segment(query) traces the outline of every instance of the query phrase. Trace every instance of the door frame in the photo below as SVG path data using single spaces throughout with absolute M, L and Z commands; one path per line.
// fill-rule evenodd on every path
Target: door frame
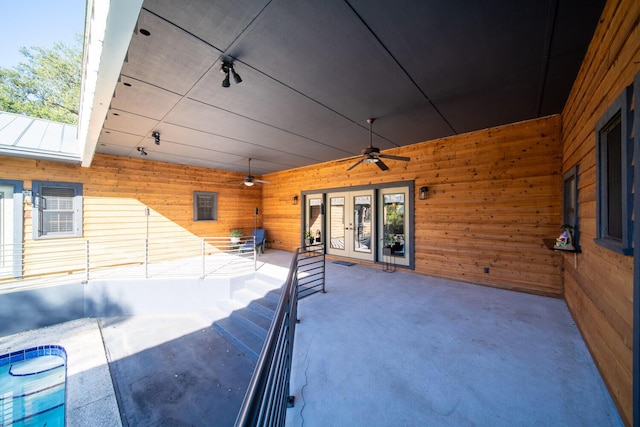
M 23 182 L 15 180 L 6 180 L 0 179 L 0 186 L 13 187 L 13 201 L 12 218 L 13 224 L 11 238 L 13 246 L 13 250 L 12 263 L 13 261 L 12 276 L 15 278 L 22 278 L 22 252 L 23 224 L 23 204 L 24 200 L 23 189 Z
M 323 194 L 324 211 L 326 220 L 326 211 L 327 201 L 326 196 L 328 193 L 347 192 L 374 189 L 374 203 L 378 203 L 380 190 L 383 189 L 397 187 L 407 187 L 409 195 L 406 208 L 411 214 L 411 219 L 407 225 L 410 246 L 407 254 L 409 262 L 408 265 L 398 265 L 398 267 L 415 270 L 415 209 L 416 197 L 415 188 L 415 181 L 412 180 L 408 181 L 398 181 L 366 185 L 327 188 L 301 191 L 302 201 L 301 206 L 300 227 L 303 244 L 304 242 L 304 236 L 306 196 Z M 373 262 L 380 263 L 384 262 L 377 250 Z M 326 252 L 326 240 L 327 232 L 325 228 L 323 235 L 323 241 L 325 244 L 325 254 Z M 375 220 L 377 225 L 380 217 L 377 212 Z

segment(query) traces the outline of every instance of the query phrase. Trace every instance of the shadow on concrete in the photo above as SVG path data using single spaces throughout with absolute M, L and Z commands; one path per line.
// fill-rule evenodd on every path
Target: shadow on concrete
M 197 316 L 161 317 L 144 316 L 132 318 L 108 318 L 100 321 L 106 349 L 110 359 L 109 365 L 123 426 L 220 426 L 233 425 L 255 366 L 254 362 Z M 165 337 L 180 335 L 166 342 L 161 342 Z
M 48 326 L 84 317 L 84 308 L 83 287 L 82 283 L 72 284 L 17 291 L 0 294 L 0 337 L 24 331 Z
M 0 336 L 5 336 L 21 332 L 50 326 L 82 318 L 89 317 L 97 310 L 93 301 L 84 297 L 84 283 L 73 283 L 7 292 L 0 294 Z M 100 302 L 100 309 L 108 311 L 113 317 L 127 312 L 128 308 L 120 302 L 116 302 L 106 297 Z

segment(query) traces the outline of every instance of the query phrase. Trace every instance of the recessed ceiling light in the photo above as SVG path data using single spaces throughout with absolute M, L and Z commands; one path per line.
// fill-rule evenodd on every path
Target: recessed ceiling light
M 144 35 L 149 37 L 150 33 L 151 32 L 146 29 L 140 29 L 139 32 Z

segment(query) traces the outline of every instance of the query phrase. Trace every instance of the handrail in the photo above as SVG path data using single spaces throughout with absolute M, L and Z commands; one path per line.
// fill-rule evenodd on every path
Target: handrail
M 285 284 L 262 350 L 235 423 L 236 426 L 284 426 L 286 418 L 286 410 L 293 400 L 289 395 L 289 388 L 297 312 L 298 293 L 297 289 L 298 277 L 298 257 L 302 248 L 296 248 Z

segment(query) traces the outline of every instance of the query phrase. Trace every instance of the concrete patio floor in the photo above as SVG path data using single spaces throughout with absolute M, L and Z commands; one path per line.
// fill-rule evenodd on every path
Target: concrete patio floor
M 296 398 L 295 407 L 287 411 L 287 426 L 326 426 L 618 426 L 623 424 L 593 361 L 563 300 L 530 295 L 412 274 L 404 271 L 385 272 L 380 268 L 359 265 L 343 266 L 327 261 L 326 294 L 315 295 L 300 301 L 290 390 Z
M 497 425 L 618 426 L 622 424 L 598 372 L 563 301 L 416 275 L 406 271 L 384 272 L 381 267 L 338 265 L 326 260 L 327 294 L 316 294 L 300 301 L 290 392 L 296 397 L 295 406 L 287 411 L 287 426 L 352 426 Z M 195 313 L 191 316 L 142 316 L 125 318 L 83 319 L 0 338 L 0 354 L 36 345 L 61 344 L 68 351 L 67 426 L 232 425 L 254 366 L 250 360 L 213 330 L 211 316 Z M 293 254 L 270 249 L 258 261 L 287 268 Z

